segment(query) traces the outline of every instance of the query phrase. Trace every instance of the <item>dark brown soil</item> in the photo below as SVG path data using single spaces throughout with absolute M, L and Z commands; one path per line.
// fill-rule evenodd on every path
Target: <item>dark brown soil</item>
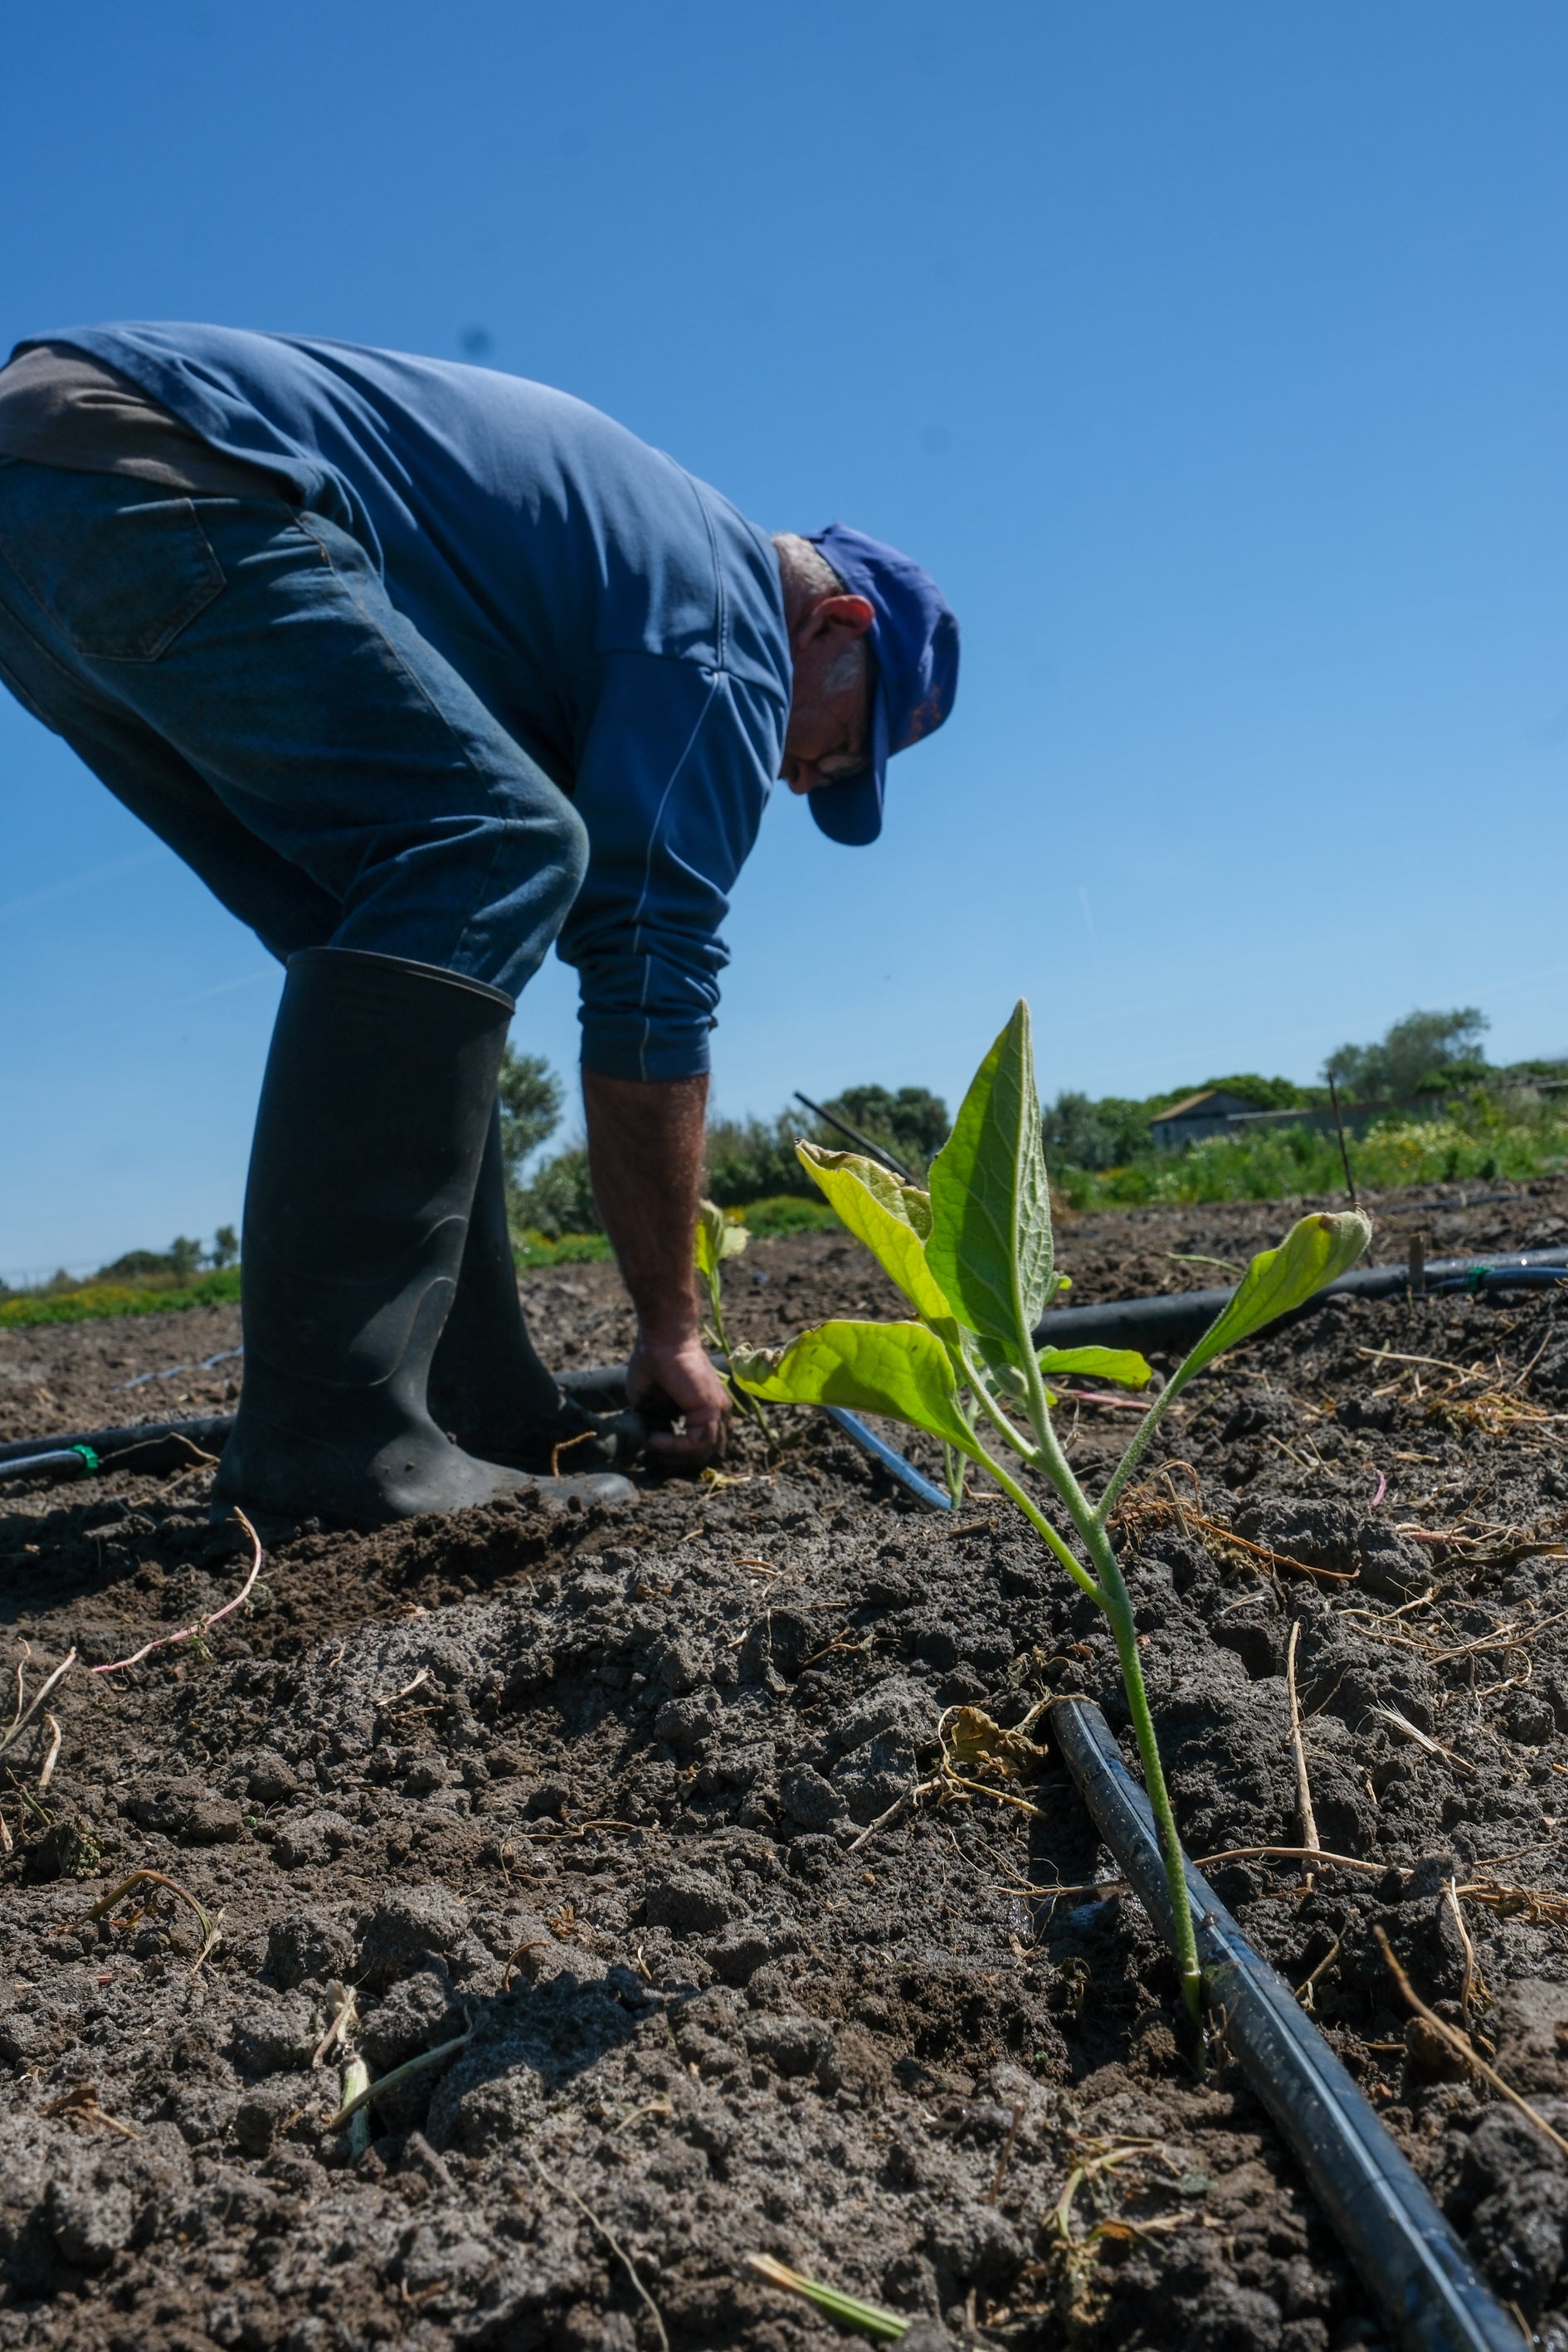
M 208 1518 L 208 1471 L 2 1495 L 4 1662 L 31 1694 L 74 1644 L 78 1663 L 41 1715 L 0 1760 L 0 2047 L 12 2091 L 0 2135 L 0 2345 L 352 2352 L 368 2345 L 623 2347 L 657 2341 L 611 2231 L 678 2347 L 826 2347 L 836 2331 L 740 2270 L 753 2250 L 984 2343 L 1208 2352 L 1315 2352 L 1384 2342 L 1292 2164 L 1233 2070 L 1195 2083 L 1178 2032 L 1173 1970 L 1131 1899 L 1042 1891 L 1111 1876 L 1068 1776 L 1048 1756 L 1020 1808 L 957 1791 L 856 1841 L 932 1766 L 941 1710 L 972 1701 L 1015 1723 L 1041 1692 L 1088 1689 L 1123 1724 L 1110 1650 L 1094 1618 L 999 1500 L 977 1493 L 954 1520 L 924 1512 L 819 1418 L 780 1413 L 776 1454 L 742 1436 L 721 1484 L 649 1487 L 617 1514 L 510 1507 L 363 1538 L 304 1528 L 272 1541 L 248 1612 L 118 1675 L 89 1673 L 223 1606 L 249 1563 L 241 1530 Z M 1291 1626 L 1321 1842 L 1376 1874 L 1254 1859 L 1215 1867 L 1217 1888 L 1312 2007 L 1496 2284 L 1557 2352 L 1568 2347 L 1568 2169 L 1550 2142 L 1412 2031 L 1372 1935 L 1381 1923 L 1425 1998 L 1487 2039 L 1504 2074 L 1568 2128 L 1568 1615 L 1560 1548 L 1568 1520 L 1568 1315 L 1557 1291 L 1331 1307 L 1204 1378 L 1122 1517 L 1157 1719 L 1190 1852 L 1301 1843 L 1284 1670 Z M 226 1407 L 237 1318 L 207 1311 L 0 1336 L 0 1437 Z M 1079 1300 L 1206 1283 L 1281 1231 L 1286 1213 L 1254 1204 L 1068 1220 L 1061 1243 Z M 824 1313 L 887 1308 L 881 1280 L 846 1240 L 816 1235 L 757 1246 L 728 1270 L 735 1335 L 768 1342 Z M 333 2130 L 342 2052 L 312 2063 L 342 1984 L 355 1987 L 371 2073 L 467 2033 L 451 2057 L 385 2095 L 360 2164 Z M 628 1334 L 614 1276 L 593 1266 L 531 1277 L 530 1313 L 562 1365 L 613 1360 Z M 1568 1185 L 1425 1218 L 1432 1251 L 1549 1243 L 1568 1234 Z M 1063 1421 L 1082 1471 L 1108 1466 L 1131 1417 L 1087 1404 Z M 222 1920 L 208 1957 L 193 1911 L 155 1884 L 103 1902 L 137 1868 L 163 1872 Z M 1380 1227 L 1379 1258 L 1402 1255 L 1403 1215 Z

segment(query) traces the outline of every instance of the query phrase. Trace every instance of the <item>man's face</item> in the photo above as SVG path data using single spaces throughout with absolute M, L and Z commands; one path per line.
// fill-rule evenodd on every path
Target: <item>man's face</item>
M 871 664 L 865 639 L 875 615 L 867 599 L 841 594 L 817 600 L 792 634 L 793 689 L 780 773 L 792 791 L 802 794 L 861 772 L 869 762 L 871 749 Z

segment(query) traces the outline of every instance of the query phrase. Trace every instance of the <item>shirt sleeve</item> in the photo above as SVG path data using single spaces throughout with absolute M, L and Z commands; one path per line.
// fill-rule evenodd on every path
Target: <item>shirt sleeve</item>
M 735 878 L 755 841 L 781 756 L 784 710 L 777 696 L 726 672 L 658 656 L 618 654 L 609 657 L 590 734 L 577 773 L 574 804 L 589 833 L 590 855 L 585 880 L 561 934 L 557 953 L 580 973 L 584 1067 L 607 1076 L 669 1080 L 705 1072 L 727 950 L 719 932 Z

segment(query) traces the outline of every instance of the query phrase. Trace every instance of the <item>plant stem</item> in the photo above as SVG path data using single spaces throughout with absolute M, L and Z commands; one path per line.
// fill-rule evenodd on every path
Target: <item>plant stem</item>
M 1190 1378 L 1191 1353 L 1173 1374 L 1135 1430 L 1093 1513 L 1098 1525 L 1104 1528 L 1116 1502 L 1158 1425 Z
M 1026 1325 L 1022 1333 L 1030 1391 L 1030 1419 L 1039 1447 L 1039 1464 L 1062 1498 L 1098 1571 L 1097 1597 L 1111 1625 L 1150 1801 L 1163 1854 L 1183 1997 L 1195 2027 L 1202 2026 L 1202 1979 L 1185 1879 L 1185 1864 L 1163 1769 L 1139 1653 L 1132 1603 L 1103 1522 L 1106 1500 L 1096 1509 L 1088 1500 L 1062 1449 L 1050 1417 L 1045 1386 Z M 1157 1421 L 1159 1410 L 1181 1379 L 1180 1370 L 1140 1428 L 1143 1436 Z M 1130 1468 L 1139 1444 L 1136 1435 L 1122 1465 Z
M 1202 2025 L 1202 1978 L 1185 1878 L 1184 1859 L 1164 1777 L 1139 1654 L 1131 1600 L 1107 1535 L 1091 1512 L 1079 1528 L 1096 1565 L 1106 1597 L 1104 1604 L 1116 1643 L 1148 1794 L 1163 1855 L 1183 1996 L 1194 2025 Z
M 717 1270 L 711 1277 L 704 1277 L 713 1325 L 713 1335 L 725 1360 L 727 1382 L 732 1393 L 749 1410 L 767 1441 L 772 1444 L 772 1431 L 762 1403 L 741 1387 L 728 1370 L 731 1352 L 723 1318 L 721 1290 L 721 1277 Z
M 347 2065 L 342 2079 L 342 2106 L 348 2116 L 346 2130 L 350 2161 L 356 2164 L 370 2147 L 371 2124 L 367 2101 L 370 2084 L 368 2066 L 363 2059 L 356 2056 Z
M 1008 1447 L 1026 1461 L 1034 1462 L 1034 1448 L 1015 1428 L 985 1386 L 980 1370 L 961 1347 L 957 1367 L 980 1408 Z

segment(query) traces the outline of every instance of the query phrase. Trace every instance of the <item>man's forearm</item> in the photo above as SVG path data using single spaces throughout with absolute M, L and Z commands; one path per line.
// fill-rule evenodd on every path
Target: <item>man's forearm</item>
M 583 1081 L 594 1192 L 645 1338 L 671 1340 L 687 1338 L 699 1328 L 692 1269 L 696 1212 L 703 1180 L 707 1077 L 700 1076 L 667 1081 L 627 1081 L 584 1071 Z
M 598 1205 L 637 1314 L 638 1334 L 628 1369 L 628 1402 L 656 1419 L 649 1451 L 668 1467 L 700 1467 L 721 1447 L 731 1400 L 706 1356 L 699 1322 L 693 1265 L 695 1218 L 703 1179 L 707 1078 L 651 1082 L 621 1080 L 584 1073 L 591 1171 Z M 656 1426 L 660 1414 L 679 1417 L 680 1433 Z

